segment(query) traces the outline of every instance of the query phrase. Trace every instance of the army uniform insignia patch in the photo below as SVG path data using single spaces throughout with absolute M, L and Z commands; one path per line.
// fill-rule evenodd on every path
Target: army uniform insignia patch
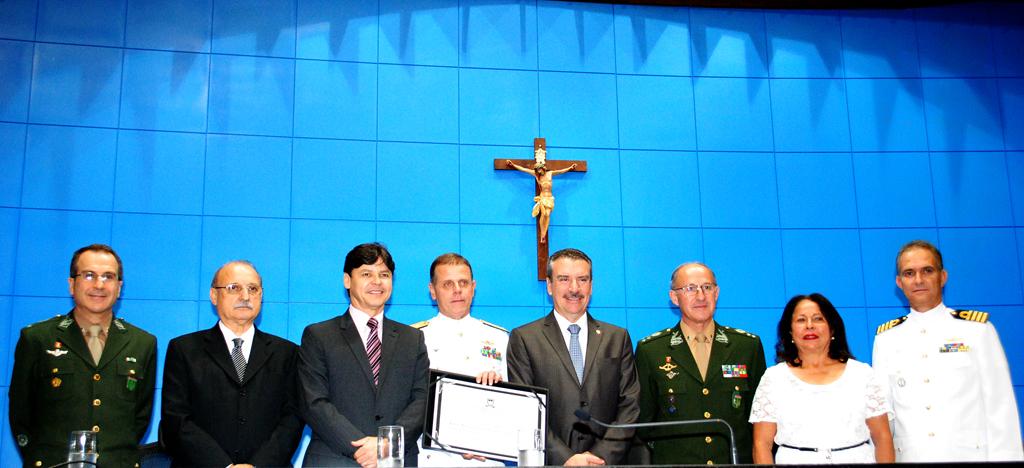
M 733 408 L 738 409 L 741 407 L 742 401 L 742 394 L 738 391 L 734 391 L 731 403 Z
M 58 345 L 55 349 L 51 350 L 46 350 L 45 352 L 53 356 L 58 357 L 62 356 L 68 353 L 68 352 L 69 351 L 61 349 Z
M 727 364 L 722 366 L 722 374 L 724 378 L 746 378 L 748 377 L 746 365 L 741 364 L 737 365 L 731 365 Z
M 684 339 L 680 332 L 679 331 L 675 331 L 672 336 L 670 340 L 670 346 L 677 346 L 683 343 Z
M 908 316 L 902 316 L 902 317 L 888 321 L 878 326 L 876 330 L 876 335 L 880 334 L 901 324 L 907 320 Z
M 63 380 L 58 377 L 53 377 L 51 381 L 51 386 L 54 388 L 58 388 L 62 385 L 62 381 Z
M 716 342 L 719 342 L 724 344 L 728 344 L 729 341 L 723 330 L 723 329 L 720 328 L 716 330 L 715 339 Z
M 672 363 L 671 360 L 671 356 L 666 356 L 665 359 L 665 364 L 661 366 L 659 366 L 659 369 L 665 372 L 669 372 L 673 370 L 677 367 L 679 367 L 677 365 Z

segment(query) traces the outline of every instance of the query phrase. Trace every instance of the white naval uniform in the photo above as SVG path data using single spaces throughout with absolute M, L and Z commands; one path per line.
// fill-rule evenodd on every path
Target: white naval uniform
M 880 326 L 873 347 L 873 366 L 882 378 L 888 381 L 895 418 L 892 423 L 897 462 L 988 461 L 1024 460 L 1018 413 L 1007 360 L 994 326 L 986 322 L 987 314 L 966 312 L 958 319 L 954 310 L 941 304 L 925 313 L 912 311 L 909 315 Z
M 440 314 L 429 320 L 412 325 L 424 333 L 431 368 L 443 371 L 475 376 L 485 371 L 494 371 L 500 374 L 503 381 L 507 381 L 506 353 L 509 335 L 507 330 L 468 315 L 460 320 L 455 320 Z M 465 466 L 483 467 L 490 466 L 505 466 L 501 462 L 493 460 L 481 461 L 463 459 L 461 454 L 432 449 L 421 449 L 418 458 L 418 465 L 422 467 L 442 467 Z

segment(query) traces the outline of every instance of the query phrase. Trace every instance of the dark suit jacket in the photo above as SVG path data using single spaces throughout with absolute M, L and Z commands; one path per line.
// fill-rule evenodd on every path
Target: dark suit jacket
M 406 466 L 415 466 L 418 451 L 415 442 L 422 431 L 426 407 L 429 361 L 423 335 L 420 331 L 385 318 L 382 324 L 382 354 L 379 385 L 375 386 L 365 348 L 350 314 L 346 313 L 329 320 L 307 326 L 304 331 L 300 350 L 299 375 L 304 416 L 313 433 L 303 461 L 303 466 L 358 466 L 353 457 L 356 449 L 350 443 L 367 436 L 376 437 L 379 425 L 399 425 L 404 426 Z
M 508 348 L 508 369 L 511 382 L 548 388 L 548 424 L 545 459 L 547 465 L 561 465 L 574 454 L 589 451 L 611 465 L 621 463 L 633 434 L 633 430 L 606 430 L 592 423 L 586 424 L 579 422 L 573 412 L 581 408 L 589 412 L 593 418 L 609 423 L 635 423 L 639 415 L 638 398 L 640 390 L 635 369 L 631 341 L 627 331 L 619 327 L 602 322 L 588 316 L 588 340 L 582 385 L 578 382 L 565 341 L 554 316 L 554 311 L 543 318 L 512 330 Z
M 298 409 L 296 368 L 298 359 L 297 346 L 290 341 L 256 330 L 243 382 L 239 382 L 222 332 L 216 324 L 212 329 L 196 332 L 173 339 L 168 346 L 163 379 L 160 441 L 179 466 L 209 466 L 222 467 L 236 463 L 277 466 L 290 465 L 303 428 Z

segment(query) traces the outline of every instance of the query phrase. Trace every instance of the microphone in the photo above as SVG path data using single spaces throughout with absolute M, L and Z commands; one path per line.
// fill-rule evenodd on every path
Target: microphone
M 641 423 L 617 424 L 608 424 L 592 417 L 591 413 L 581 408 L 574 412 L 575 416 L 582 422 L 587 422 L 592 421 L 597 424 L 606 428 L 613 429 L 631 429 L 676 426 L 699 425 L 709 423 L 715 423 L 724 425 L 728 431 L 731 462 L 735 465 L 738 464 L 738 457 L 733 428 L 727 421 L 719 418 L 699 420 L 665 421 Z

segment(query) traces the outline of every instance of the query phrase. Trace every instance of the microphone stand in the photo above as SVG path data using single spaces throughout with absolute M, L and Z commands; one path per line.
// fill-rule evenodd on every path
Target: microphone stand
M 719 418 L 700 420 L 670 421 L 649 422 L 645 423 L 613 424 L 609 424 L 593 418 L 590 413 L 582 409 L 577 409 L 574 413 L 579 420 L 584 422 L 591 421 L 606 428 L 613 429 L 630 429 L 694 425 L 699 425 L 709 423 L 718 423 L 724 425 L 728 431 L 731 462 L 734 466 L 738 464 L 738 456 L 733 428 L 727 421 Z

